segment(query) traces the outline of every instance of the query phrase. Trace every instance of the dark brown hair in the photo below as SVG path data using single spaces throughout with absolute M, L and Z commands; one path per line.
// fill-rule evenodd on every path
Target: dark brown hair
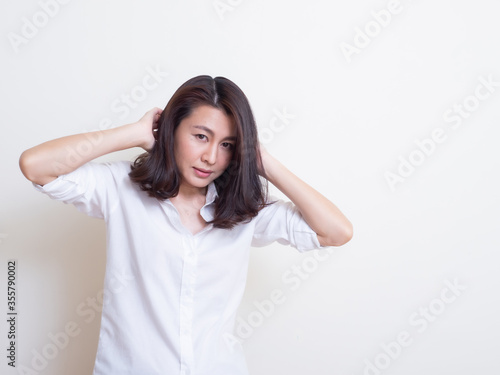
M 218 228 L 231 229 L 240 222 L 249 222 L 265 206 L 274 202 L 266 203 L 268 191 L 267 180 L 262 182 L 258 173 L 258 166 L 262 163 L 258 145 L 258 135 L 255 120 L 248 99 L 240 88 L 227 78 L 202 75 L 193 78 L 181 85 L 173 95 L 159 118 L 155 146 L 149 151 L 139 156 L 131 166 L 130 178 L 152 197 L 162 200 L 177 196 L 181 177 L 174 156 L 174 132 L 182 120 L 190 115 L 194 109 L 202 105 L 208 105 L 223 111 L 234 122 L 237 132 L 237 138 L 232 159 L 225 172 L 214 181 L 218 194 L 215 204 L 214 219 L 209 222 Z

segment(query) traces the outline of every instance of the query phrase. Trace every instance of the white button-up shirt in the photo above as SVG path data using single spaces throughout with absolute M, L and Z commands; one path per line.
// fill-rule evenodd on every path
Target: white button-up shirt
M 232 230 L 215 228 L 210 224 L 194 235 L 182 224 L 177 210 L 170 200 L 161 201 L 151 197 L 129 179 L 130 161 L 101 163 L 91 162 L 42 186 L 34 184 L 35 188 L 54 199 L 75 205 L 79 211 L 105 220 L 107 231 L 107 252 L 102 315 L 94 375 L 247 375 L 248 371 L 241 345 L 234 345 L 234 332 L 236 316 L 245 288 L 251 246 L 264 246 L 276 241 L 303 251 L 322 248 L 315 233 L 305 221 L 294 204 L 281 200 L 263 209 L 249 223 L 236 225 Z M 216 185 L 212 181 L 208 186 L 205 204 L 199 213 L 207 222 L 214 218 L 214 201 L 217 196 Z

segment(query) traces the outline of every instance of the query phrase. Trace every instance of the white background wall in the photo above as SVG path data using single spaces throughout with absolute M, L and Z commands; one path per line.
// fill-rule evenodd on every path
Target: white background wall
M 323 261 L 278 244 L 252 250 L 247 289 L 239 312 L 240 332 L 251 374 L 386 375 L 500 374 L 498 358 L 500 325 L 499 277 L 499 176 L 500 28 L 497 2 L 490 0 L 313 1 L 213 0 L 171 1 L 72 1 L 65 4 L 44 1 L 2 2 L 0 39 L 1 159 L 0 232 L 1 374 L 91 374 L 98 337 L 99 311 L 94 318 L 77 312 L 102 290 L 105 259 L 105 230 L 103 222 L 80 214 L 73 207 L 52 201 L 34 190 L 18 169 L 18 158 L 23 150 L 56 137 L 134 122 L 154 105 L 163 108 L 178 85 L 198 74 L 229 77 L 243 89 L 251 101 L 266 148 L 294 172 L 338 205 L 354 223 L 355 235 L 351 243 L 323 255 Z M 7 366 L 7 260 L 17 259 L 17 364 L 33 371 L 17 371 Z M 31 364 L 37 353 L 50 353 L 51 335 L 63 331 L 68 321 L 77 324 L 80 333 L 35 372 Z M 277 289 L 285 296 L 267 317 L 256 307 Z M 160 71 L 154 89 L 140 89 L 149 69 Z M 106 156 L 102 160 L 131 159 L 141 151 L 137 149 Z M 135 98 L 127 112 L 121 96 L 133 93 Z M 272 120 L 285 110 L 289 115 L 286 122 Z M 419 149 L 415 140 L 426 143 L 428 156 Z M 399 176 L 392 190 L 386 175 Z M 433 136 L 441 143 L 423 142 Z M 493 81 L 489 89 L 481 81 Z

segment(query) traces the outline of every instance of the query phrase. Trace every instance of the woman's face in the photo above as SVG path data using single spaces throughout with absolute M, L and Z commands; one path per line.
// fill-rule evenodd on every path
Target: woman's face
M 174 153 L 176 162 L 181 175 L 181 186 L 188 188 L 204 188 L 221 175 L 230 164 L 236 143 L 236 127 L 228 116 L 220 110 L 207 105 L 202 105 L 194 109 L 190 115 L 182 120 L 174 132 Z

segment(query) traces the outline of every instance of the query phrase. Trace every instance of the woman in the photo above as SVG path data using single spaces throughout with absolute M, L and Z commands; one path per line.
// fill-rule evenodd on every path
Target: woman
M 292 173 L 259 145 L 255 121 L 246 96 L 234 83 L 223 77 L 198 76 L 187 81 L 174 94 L 164 110 L 155 108 L 146 113 L 138 122 L 107 130 L 69 136 L 47 142 L 25 151 L 20 158 L 21 170 L 37 189 L 55 199 L 75 205 L 82 213 L 105 220 L 107 231 L 106 271 L 100 333 L 93 375 L 130 374 L 138 375 L 159 374 L 239 375 L 248 373 L 242 349 L 231 340 L 238 308 L 245 288 L 250 246 L 264 246 L 276 241 L 303 251 L 344 244 L 352 238 L 352 225 L 335 205 Z M 126 161 L 101 163 L 90 162 L 99 156 L 132 147 L 140 147 L 147 151 L 131 163 Z M 282 191 L 291 201 L 272 200 L 267 195 L 267 180 Z

